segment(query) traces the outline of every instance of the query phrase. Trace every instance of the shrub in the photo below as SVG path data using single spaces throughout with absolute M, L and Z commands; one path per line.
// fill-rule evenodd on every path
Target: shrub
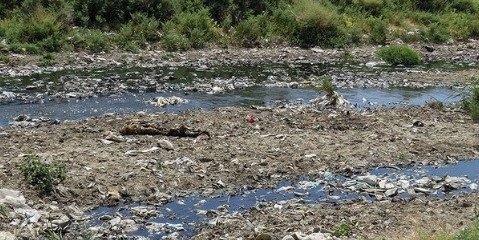
M 37 157 L 32 155 L 27 155 L 24 163 L 22 164 L 21 169 L 22 174 L 27 182 L 29 184 L 40 190 L 42 194 L 48 194 L 52 192 L 55 186 L 65 179 L 66 175 L 64 166 L 57 164 L 51 164 L 41 160 Z
M 50 53 L 48 53 L 43 55 L 40 62 L 41 66 L 51 66 L 55 64 L 56 62 L 54 56 Z
M 171 20 L 165 23 L 162 28 L 165 36 L 168 36 L 162 42 L 165 48 L 174 50 L 178 45 L 181 46 L 195 48 L 201 48 L 212 42 L 220 35 L 219 30 L 215 25 L 214 21 L 209 16 L 208 9 L 202 9 L 195 12 L 183 12 L 177 15 Z M 176 44 L 171 41 L 173 39 L 183 40 L 181 44 Z
M 24 53 L 31 54 L 37 54 L 41 52 L 42 51 L 38 45 L 37 44 L 25 43 L 27 44 L 21 43 L 13 43 L 9 45 L 9 51 L 11 51 L 15 53 L 19 53 L 26 54 Z
M 270 30 L 268 28 L 268 24 L 269 20 L 267 15 L 259 15 L 257 16 L 250 16 L 247 20 L 243 21 L 236 26 L 234 34 L 234 38 L 239 45 L 245 47 L 257 47 L 263 45 L 263 43 L 267 41 L 267 36 Z
M 300 0 L 293 6 L 293 10 L 296 15 L 296 19 L 298 23 L 297 27 L 294 31 L 293 42 L 302 47 L 311 47 L 316 45 L 330 47 L 337 47 L 342 46 L 348 43 L 347 34 L 340 24 L 341 21 L 339 16 L 334 10 L 327 7 L 316 1 L 310 0 Z
M 345 236 L 349 236 L 351 233 L 351 229 L 349 225 L 345 223 L 343 223 L 338 225 L 337 225 L 333 227 L 333 235 L 337 237 Z
M 121 27 L 115 40 L 120 47 L 128 50 L 132 50 L 131 48 L 132 46 L 143 47 L 149 42 L 153 42 L 159 40 L 159 34 L 158 32 L 159 28 L 159 24 L 157 20 L 153 18 L 148 17 L 142 14 L 134 14 L 131 19 L 129 23 Z
M 361 10 L 367 14 L 375 16 L 379 16 L 384 5 L 383 0 L 353 0 L 354 4 L 360 8 Z
M 436 43 L 443 43 L 450 39 L 450 32 L 448 28 L 445 24 L 438 23 L 434 23 L 432 24 L 431 24 L 426 34 L 426 39 L 424 40 L 430 41 Z
M 75 50 L 88 50 L 92 52 L 97 52 L 106 51 L 110 49 L 110 40 L 107 34 L 99 30 L 95 29 L 85 29 L 81 28 L 73 32 L 69 38 L 68 42 L 71 47 Z
M 0 62 L 4 64 L 9 64 L 11 61 L 10 57 L 7 55 L 2 55 L 4 54 L 0 55 Z
M 399 65 L 410 66 L 417 65 L 421 62 L 421 58 L 419 52 L 407 46 L 403 45 L 392 45 L 385 47 L 381 48 L 378 52 L 378 56 L 382 59 L 388 63 L 392 65 Z
M 418 10 L 430 12 L 437 12 L 445 10 L 448 5 L 448 0 L 412 0 L 413 6 Z
M 169 21 L 176 13 L 179 13 L 190 1 L 166 0 L 72 0 L 75 24 L 85 27 L 97 27 L 102 28 L 111 27 L 115 28 L 123 23 L 129 22 L 135 14 L 143 14 L 146 16 L 154 18 L 161 22 Z
M 327 97 L 331 98 L 332 97 L 335 95 L 335 87 L 330 79 L 323 79 L 320 86 L 319 87 L 320 90 L 325 92 Z
M 162 45 L 165 49 L 169 51 L 184 50 L 190 49 L 192 47 L 191 44 L 190 40 L 185 36 L 173 30 L 168 30 L 168 31 L 164 33 L 164 35 L 162 39 Z
M 374 19 L 369 23 L 373 26 L 372 27 L 369 37 L 370 42 L 374 44 L 380 44 L 382 45 L 386 44 L 388 32 L 388 24 L 386 21 L 378 19 Z
M 471 117 L 475 122 L 479 122 L 479 81 L 475 81 L 477 82 L 473 85 L 471 93 L 463 98 L 462 101 L 462 107 Z
M 19 15 L 8 19 L 0 20 L 0 32 L 9 44 L 35 44 L 42 50 L 51 52 L 60 50 L 63 44 L 66 26 L 55 12 L 41 8 L 37 8 L 32 13 L 25 15 Z

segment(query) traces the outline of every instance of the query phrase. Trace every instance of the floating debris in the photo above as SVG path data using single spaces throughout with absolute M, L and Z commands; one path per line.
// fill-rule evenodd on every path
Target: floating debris
M 171 96 L 173 97 L 157 97 L 152 99 L 146 102 L 148 103 L 155 106 L 162 107 L 169 105 L 171 105 L 184 104 L 189 102 L 189 100 L 181 98 L 176 96 Z

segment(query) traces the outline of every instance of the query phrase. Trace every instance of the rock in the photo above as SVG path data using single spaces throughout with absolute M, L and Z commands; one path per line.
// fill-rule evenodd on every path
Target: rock
M 470 189 L 474 191 L 477 191 L 478 187 L 478 184 L 474 183 L 471 183 L 469 186 Z
M 273 239 L 271 235 L 263 233 L 260 234 L 255 237 L 255 240 L 271 240 Z
M 220 87 L 216 86 L 215 86 L 213 87 L 212 87 L 211 91 L 208 91 L 207 94 L 215 94 L 219 93 L 224 92 L 224 89 Z
M 0 231 L 0 240 L 16 240 L 15 234 L 14 236 L 12 233 L 3 231 Z
M 432 187 L 430 178 L 426 177 L 423 177 L 423 178 L 416 180 L 416 184 L 418 184 L 418 186 L 423 187 Z
M 311 51 L 315 52 L 316 53 L 323 53 L 324 51 L 322 48 L 318 47 L 314 47 L 310 49 L 312 50 Z
M 123 136 L 117 135 L 114 134 L 110 132 L 105 138 L 107 140 L 115 142 L 125 142 L 126 140 Z
M 138 230 L 139 228 L 138 224 L 136 224 L 134 220 L 129 219 L 125 219 L 121 221 L 122 229 L 126 232 L 134 232 Z
M 5 98 L 8 98 L 12 99 L 16 97 L 16 94 L 13 92 L 3 91 L 2 94 Z
M 82 95 L 79 94 L 81 93 L 76 92 L 70 92 L 66 94 L 65 97 L 70 98 L 77 98 Z
M 432 46 L 425 45 L 424 47 L 426 50 L 426 51 L 430 52 L 434 52 L 435 50 L 436 49 Z
M 61 214 L 58 218 L 51 221 L 51 224 L 55 226 L 56 228 L 60 229 L 64 229 L 70 225 L 71 221 L 69 217 L 63 214 Z
M 395 185 L 391 183 L 389 183 L 388 184 L 387 179 L 382 179 L 384 180 L 379 181 L 379 188 L 384 189 L 391 189 L 395 187 Z
M 22 114 L 18 116 L 13 119 L 13 120 L 17 122 L 26 121 L 30 121 L 31 119 L 31 117 L 27 115 L 23 114 Z
M 329 181 L 335 180 L 334 179 L 334 174 L 331 172 L 327 171 L 323 173 L 323 176 L 324 180 Z
M 186 166 L 192 165 L 197 163 L 191 159 L 187 157 L 180 157 L 172 161 L 165 161 L 165 165 L 177 164 L 178 165 L 188 165 Z
M 298 232 L 296 232 L 292 235 L 293 239 L 300 240 L 327 240 L 332 239 L 332 236 L 329 234 L 318 232 L 309 234 L 309 235 Z
M 404 180 L 400 179 L 402 180 L 398 180 L 398 184 L 400 184 L 401 188 L 404 189 L 408 189 L 410 185 L 409 181 L 408 180 Z
M 371 61 L 369 62 L 368 62 L 364 65 L 367 67 L 374 67 L 380 64 L 378 63 L 380 62 Z
M 26 200 L 20 191 L 13 190 L 9 189 L 0 189 L 0 203 L 2 203 L 10 206 L 14 208 L 16 208 L 20 207 L 21 208 L 26 206 Z
M 385 195 L 385 196 L 390 197 L 397 195 L 398 191 L 398 190 L 397 188 L 394 188 L 386 190 Z
M 107 194 L 107 198 L 108 200 L 119 201 L 121 198 L 121 196 L 118 190 L 113 188 L 109 190 Z
M 413 122 L 413 126 L 416 127 L 423 127 L 426 125 L 424 123 L 418 120 L 414 120 Z
M 423 188 L 417 187 L 415 188 L 414 189 L 415 192 L 428 194 L 432 191 L 431 190 Z
M 157 142 L 157 146 L 166 150 L 171 151 L 175 149 L 172 143 L 169 141 L 165 139 L 162 139 Z
M 121 220 L 121 219 L 120 217 L 116 217 L 112 219 L 109 221 L 109 223 L 111 227 L 118 226 L 120 224 Z
M 367 175 L 363 176 L 359 176 L 356 178 L 357 180 L 368 184 L 372 186 L 377 186 L 378 184 L 378 177 L 375 175 Z
M 104 139 L 100 139 L 100 142 L 106 145 L 112 144 L 114 142 L 109 140 Z
M 315 157 L 316 159 L 317 155 L 315 154 L 308 154 L 304 155 L 303 159 L 307 161 L 310 160 L 314 160 Z

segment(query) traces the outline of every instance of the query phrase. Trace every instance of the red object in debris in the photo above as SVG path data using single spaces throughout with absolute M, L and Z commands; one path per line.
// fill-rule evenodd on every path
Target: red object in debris
M 247 118 L 247 122 L 250 123 L 254 123 L 256 120 L 254 116 L 252 115 L 248 115 Z

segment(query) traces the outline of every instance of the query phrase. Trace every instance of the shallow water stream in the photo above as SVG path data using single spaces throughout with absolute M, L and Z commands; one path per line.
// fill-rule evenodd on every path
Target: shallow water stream
M 23 113 L 34 118 L 45 118 L 63 120 L 76 120 L 111 113 L 125 114 L 139 112 L 176 112 L 194 109 L 208 109 L 220 107 L 257 105 L 270 106 L 281 104 L 306 104 L 310 100 L 323 94 L 311 86 L 307 88 L 297 88 L 299 82 L 326 77 L 332 77 L 339 88 L 339 92 L 356 107 L 363 108 L 383 106 L 393 106 L 398 104 L 421 105 L 429 101 L 439 101 L 447 103 L 457 102 L 463 90 L 443 87 L 423 87 L 419 88 L 387 87 L 396 81 L 389 82 L 396 72 L 449 71 L 474 67 L 466 65 L 441 63 L 432 63 L 412 69 L 377 65 L 370 67 L 364 65 L 345 62 L 340 64 L 313 64 L 300 62 L 293 64 L 273 64 L 258 66 L 240 66 L 192 67 L 182 66 L 178 67 L 126 68 L 98 69 L 85 72 L 78 70 L 36 74 L 28 76 L 0 77 L 0 127 L 5 127 L 15 117 Z M 189 103 L 161 108 L 146 103 L 146 101 L 159 96 L 167 97 L 176 96 L 187 99 Z M 222 90 L 209 95 L 208 92 L 215 87 Z
M 212 94 L 202 93 L 190 93 L 186 95 L 180 92 L 158 93 L 125 93 L 102 97 L 82 99 L 61 99 L 39 103 L 24 104 L 14 103 L 0 105 L 0 127 L 5 127 L 18 115 L 25 114 L 35 118 L 43 117 L 51 119 L 66 120 L 78 120 L 110 113 L 125 114 L 143 111 L 148 113 L 159 112 L 178 112 L 197 109 L 210 109 L 231 106 L 248 106 L 252 105 L 271 106 L 281 104 L 306 104 L 311 100 L 323 94 L 313 89 L 300 89 L 273 87 L 250 87 L 236 90 L 225 93 Z M 365 108 L 401 105 L 421 105 L 431 101 L 440 101 L 446 103 L 453 103 L 460 100 L 461 90 L 446 88 L 425 88 L 421 89 L 401 88 L 384 89 L 380 88 L 353 88 L 351 89 L 340 89 L 339 92 L 354 106 L 358 108 Z M 177 96 L 186 99 L 188 103 L 163 107 L 153 106 L 146 101 L 160 96 L 164 97 Z
M 371 202 L 395 198 L 406 201 L 416 198 L 443 198 L 455 195 L 476 192 L 479 181 L 479 160 L 466 160 L 443 166 L 425 166 L 398 168 L 390 168 L 386 167 L 371 169 L 368 173 L 348 176 L 326 172 L 320 173 L 316 179 L 310 179 L 304 178 L 280 182 L 275 189 L 260 189 L 248 190 L 247 186 L 233 195 L 220 195 L 213 197 L 207 197 L 196 195 L 174 198 L 171 202 L 158 206 L 135 203 L 127 205 L 122 205 L 116 208 L 101 207 L 89 212 L 93 219 L 92 224 L 98 226 L 111 224 L 112 219 L 131 219 L 135 222 L 147 222 L 131 227 L 132 231 L 126 234 L 130 236 L 146 236 L 158 239 L 169 234 L 177 232 L 185 238 L 194 235 L 195 224 L 214 221 L 218 214 L 233 214 L 268 205 L 274 205 L 279 208 L 289 201 L 300 201 L 305 204 L 338 204 L 349 201 L 366 201 Z M 142 218 L 148 212 L 152 217 Z

